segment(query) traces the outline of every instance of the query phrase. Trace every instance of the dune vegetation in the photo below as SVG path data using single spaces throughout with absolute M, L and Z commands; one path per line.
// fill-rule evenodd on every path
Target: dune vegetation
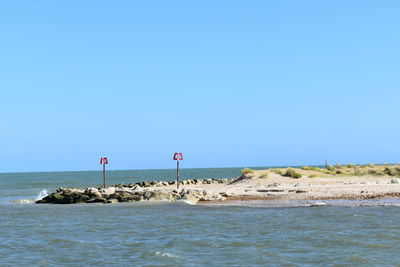
M 384 164 L 380 165 L 371 163 L 369 164 L 360 165 L 354 164 L 349 164 L 343 165 L 341 164 L 329 165 L 325 168 L 326 167 L 308 166 L 299 167 L 281 168 L 273 168 L 265 170 L 261 174 L 262 178 L 268 178 L 272 174 L 276 174 L 285 177 L 289 177 L 297 179 L 302 177 L 306 178 L 325 177 L 368 176 L 377 176 L 400 177 L 400 164 Z M 242 174 L 248 176 L 257 176 L 258 172 L 248 168 L 242 169 Z

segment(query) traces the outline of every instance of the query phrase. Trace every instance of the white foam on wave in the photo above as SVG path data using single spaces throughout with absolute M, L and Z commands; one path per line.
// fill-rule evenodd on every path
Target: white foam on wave
M 326 203 L 321 201 L 316 201 L 318 202 L 313 203 L 310 205 L 311 207 L 316 206 L 326 206 L 327 204 Z
M 44 197 L 48 196 L 48 191 L 46 189 L 42 189 L 44 190 L 40 191 L 38 195 L 34 198 L 20 199 L 12 201 L 13 203 L 22 204 L 32 204 L 39 200 L 43 199 Z
M 48 191 L 45 189 L 43 189 L 37 196 L 35 199 L 35 201 L 41 200 L 45 197 L 48 196 Z
M 400 206 L 400 204 L 390 203 L 386 204 L 383 205 L 385 206 Z
M 158 251 L 154 254 L 159 255 L 160 255 L 164 257 L 174 258 L 178 258 L 178 256 L 173 255 L 169 253 L 162 253 Z
M 22 204 L 30 204 L 34 203 L 34 199 L 17 199 L 19 200 L 14 200 L 13 203 Z
M 196 205 L 196 204 L 188 200 L 177 200 L 178 203 L 182 203 L 190 205 Z

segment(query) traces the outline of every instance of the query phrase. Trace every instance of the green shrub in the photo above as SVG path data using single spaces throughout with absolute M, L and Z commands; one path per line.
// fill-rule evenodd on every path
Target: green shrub
M 338 170 L 335 171 L 336 174 L 342 174 L 343 172 L 343 171 L 338 169 Z
M 305 166 L 301 167 L 302 170 L 306 170 L 320 172 L 326 174 L 333 175 L 335 174 L 335 170 L 336 170 L 335 166 L 331 165 L 327 167 L 329 168 L 328 169 L 324 169 L 316 167 Z
M 310 178 L 314 178 L 318 176 L 314 174 L 313 174 L 312 174 L 308 177 Z
M 358 165 L 354 164 L 348 164 L 347 163 L 346 168 L 354 168 Z
M 327 169 L 330 171 L 335 171 L 336 168 L 332 165 L 329 165 Z
M 325 169 L 317 168 L 316 167 L 315 171 L 326 174 L 331 175 L 335 175 L 335 172 Z
M 383 176 L 384 174 L 382 171 L 374 169 L 370 169 L 372 170 L 368 170 L 368 174 L 378 176 Z
M 284 175 L 283 173 L 283 176 L 295 178 L 295 179 L 303 177 L 301 176 L 303 175 L 297 172 L 293 169 L 289 168 L 285 173 Z
M 315 171 L 317 168 L 315 167 L 308 166 L 304 166 L 300 168 L 303 170 Z
M 243 175 L 250 174 L 254 173 L 254 170 L 247 168 L 242 169 L 241 171 Z
M 354 175 L 358 176 L 362 176 L 366 175 L 366 172 L 361 171 L 357 169 L 356 171 L 355 169 Z
M 383 172 L 387 175 L 392 176 L 396 175 L 395 174 L 394 169 L 388 168 L 390 167 L 385 167 Z
M 385 167 L 384 171 L 383 171 L 386 175 L 393 176 L 400 176 L 400 169 L 399 167 L 393 168 Z
M 375 165 L 371 163 L 370 164 L 369 162 L 368 167 L 373 168 L 375 167 Z
M 269 173 L 267 172 L 263 173 L 261 176 L 261 178 L 265 178 L 265 179 L 269 177 Z
M 338 169 L 342 169 L 343 168 L 342 164 L 338 163 L 337 165 L 336 163 L 336 168 Z

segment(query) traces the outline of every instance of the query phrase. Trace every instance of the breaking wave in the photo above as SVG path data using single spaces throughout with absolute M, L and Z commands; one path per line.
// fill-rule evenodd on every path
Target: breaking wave
M 34 198 L 19 199 L 17 200 L 12 201 L 13 203 L 22 204 L 32 204 L 39 200 L 43 199 L 44 197 L 48 196 L 48 191 L 46 189 L 42 189 L 44 190 L 40 191 L 38 195 Z

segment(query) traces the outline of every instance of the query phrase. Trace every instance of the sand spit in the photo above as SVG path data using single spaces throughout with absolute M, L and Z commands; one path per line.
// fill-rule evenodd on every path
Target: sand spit
M 394 198 L 400 198 L 400 179 L 390 175 L 352 175 L 346 171 L 341 175 L 326 173 L 321 173 L 321 169 L 317 170 L 289 169 L 301 175 L 300 179 L 287 176 L 288 169 L 272 170 L 245 170 L 241 177 L 226 179 L 200 179 L 182 181 L 178 190 L 175 182 L 144 182 L 133 184 L 121 184 L 106 188 L 88 188 L 84 189 L 74 188 L 60 188 L 54 193 L 36 202 L 37 203 L 69 204 L 82 203 L 113 203 L 135 201 L 174 201 L 183 200 L 195 204 L 217 204 L 233 202 L 254 201 L 266 201 L 287 200 L 291 201 L 322 200 L 360 200 Z

